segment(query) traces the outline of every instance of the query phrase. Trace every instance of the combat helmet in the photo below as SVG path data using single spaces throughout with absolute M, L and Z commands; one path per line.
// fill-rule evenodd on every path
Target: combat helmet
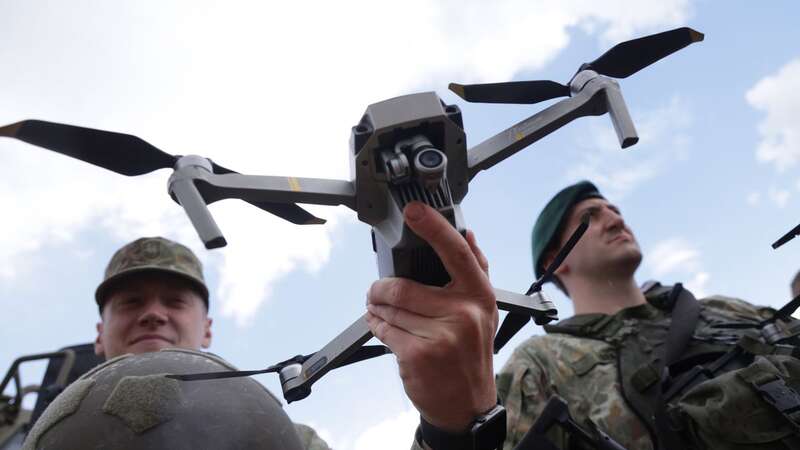
M 233 378 L 199 381 L 178 381 L 165 375 L 235 370 L 230 364 L 213 354 L 189 350 L 172 348 L 138 355 L 126 354 L 110 360 L 88 372 L 72 384 L 47 408 L 26 439 L 24 449 L 54 449 L 65 450 L 95 448 L 126 450 L 163 449 L 233 449 L 300 450 L 302 446 L 293 424 L 283 410 L 279 401 L 263 386 L 251 378 Z

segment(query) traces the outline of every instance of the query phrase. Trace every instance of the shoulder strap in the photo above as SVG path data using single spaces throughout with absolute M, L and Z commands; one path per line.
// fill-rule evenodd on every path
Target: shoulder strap
M 700 309 L 700 305 L 691 292 L 683 288 L 682 283 L 676 283 L 670 294 L 671 303 L 674 305 L 672 312 L 670 325 L 664 349 L 664 353 L 661 366 L 666 369 L 671 365 L 679 360 L 681 355 L 688 344 L 692 336 L 697 325 Z
M 668 369 L 669 365 L 677 361 L 689 342 L 693 334 L 698 320 L 700 307 L 693 295 L 680 284 L 676 284 L 670 290 L 668 302 L 673 306 L 670 323 L 661 352 L 651 363 L 642 365 L 643 361 L 651 360 L 643 352 L 638 339 L 627 339 L 620 350 L 619 371 L 624 395 L 629 404 L 648 426 L 657 450 L 684 448 L 684 444 L 676 431 L 670 426 L 666 410 L 666 403 L 663 397 L 663 385 L 669 376 Z

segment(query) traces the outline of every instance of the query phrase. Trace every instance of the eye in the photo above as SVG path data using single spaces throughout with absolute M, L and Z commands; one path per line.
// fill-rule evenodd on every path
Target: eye
M 179 308 L 183 307 L 188 304 L 188 299 L 182 296 L 176 295 L 175 296 L 171 296 L 167 298 L 166 303 L 171 307 L 175 308 Z
M 594 217 L 600 210 L 600 208 L 598 207 L 590 207 L 586 209 L 582 215 L 584 214 L 588 214 L 590 217 Z
M 142 297 L 134 294 L 126 295 L 117 298 L 115 303 L 120 306 L 128 308 L 138 306 L 142 301 Z

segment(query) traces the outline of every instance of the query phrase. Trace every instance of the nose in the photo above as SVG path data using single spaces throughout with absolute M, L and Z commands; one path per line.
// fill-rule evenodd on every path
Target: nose
M 146 307 L 142 312 L 139 318 L 139 324 L 146 327 L 153 327 L 166 324 L 168 319 L 165 308 L 161 304 L 159 301 L 152 300 L 147 303 Z
M 625 228 L 625 224 L 624 220 L 620 214 L 613 210 L 609 208 L 603 208 L 603 214 L 605 221 L 605 226 L 606 230 L 612 230 L 623 229 Z

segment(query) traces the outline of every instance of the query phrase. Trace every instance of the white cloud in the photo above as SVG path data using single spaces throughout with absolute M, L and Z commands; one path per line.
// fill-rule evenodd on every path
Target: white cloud
M 636 125 L 640 140 L 637 145 L 625 150 L 620 149 L 618 140 L 610 123 L 593 123 L 590 131 L 579 143 L 582 152 L 580 161 L 567 172 L 566 177 L 570 182 L 582 179 L 588 179 L 600 185 L 610 198 L 619 200 L 633 191 L 644 182 L 655 177 L 667 166 L 677 161 L 685 160 L 690 139 L 686 131 L 692 120 L 691 110 L 679 97 L 673 97 L 669 103 L 651 111 L 636 114 Z
M 387 450 L 407 450 L 411 445 L 415 430 L 419 422 L 419 413 L 415 408 L 410 408 L 397 414 L 384 418 L 377 423 L 370 425 L 352 424 L 350 429 L 333 431 L 312 422 L 308 423 L 327 444 L 331 448 L 339 450 L 372 450 L 376 449 Z M 357 434 L 352 435 L 353 430 L 358 430 Z
M 768 196 L 771 201 L 777 206 L 781 208 L 785 207 L 789 199 L 791 194 L 789 190 L 772 187 L 768 191 Z
M 396 450 L 405 450 L 410 447 L 414 434 L 416 428 L 419 423 L 419 412 L 414 409 L 410 409 L 402 413 L 397 416 L 386 419 L 376 425 L 369 428 L 359 435 L 354 444 L 351 450 L 371 450 L 375 449 Z
M 569 32 L 576 27 L 614 41 L 684 23 L 690 12 L 687 0 L 594 2 L 588 1 L 431 2 L 416 0 L 382 10 L 373 2 L 284 2 L 280 4 L 191 2 L 159 5 L 157 15 L 150 2 L 53 4 L 47 9 L 20 2 L 0 17 L 0 59 L 15 62 L 15 69 L 0 72 L 3 102 L 0 106 L 0 124 L 27 118 L 40 118 L 135 134 L 172 154 L 200 153 L 244 173 L 348 178 L 347 145 L 349 130 L 370 103 L 415 90 L 445 87 L 448 81 L 497 81 L 511 78 L 516 72 L 541 68 L 569 44 Z M 0 143 L 0 200 L 5 213 L 0 224 L 0 277 L 7 282 L 33 270 L 34 255 L 46 248 L 69 244 L 78 233 L 102 233 L 122 243 L 144 234 L 160 234 L 180 239 L 201 251 L 199 243 L 181 210 L 166 195 L 166 170 L 138 178 L 125 178 L 4 139 Z M 314 271 L 328 260 L 334 226 L 294 228 L 238 202 L 225 202 L 211 207 L 231 246 L 205 257 L 219 273 L 218 297 L 224 313 L 245 325 L 269 297 L 273 285 L 285 274 L 298 269 Z M 316 211 L 334 224 L 355 216 L 340 209 L 322 208 Z M 653 174 L 650 166 L 640 169 L 645 174 L 615 181 L 624 189 Z
M 650 277 L 668 282 L 672 280 L 683 283 L 698 298 L 706 295 L 706 287 L 711 275 L 704 270 L 700 253 L 696 248 L 683 238 L 677 237 L 657 242 L 653 247 L 645 252 L 646 257 L 645 268 Z
M 786 64 L 775 73 L 760 80 L 746 93 L 746 99 L 751 106 L 766 113 L 766 117 L 758 125 L 761 140 L 756 151 L 757 160 L 764 163 L 772 163 L 778 171 L 783 171 L 795 165 L 800 159 L 800 123 L 797 119 L 800 114 L 800 59 L 796 59 Z

